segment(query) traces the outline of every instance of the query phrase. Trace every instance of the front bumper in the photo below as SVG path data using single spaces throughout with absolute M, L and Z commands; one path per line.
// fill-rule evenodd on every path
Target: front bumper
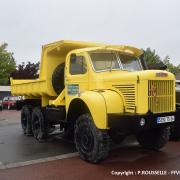
M 160 123 L 159 125 L 157 122 L 157 118 L 160 117 L 170 116 L 176 116 L 176 114 L 175 112 L 172 112 L 168 113 L 153 114 L 139 115 L 130 115 L 112 114 L 108 114 L 108 125 L 110 129 L 118 130 L 122 132 L 128 133 L 133 132 L 137 132 L 143 130 L 155 128 L 161 127 L 170 126 L 174 124 L 174 122 Z M 140 123 L 142 118 L 144 118 L 145 122 L 144 126 Z M 176 117 L 175 117 L 175 121 L 176 121 Z

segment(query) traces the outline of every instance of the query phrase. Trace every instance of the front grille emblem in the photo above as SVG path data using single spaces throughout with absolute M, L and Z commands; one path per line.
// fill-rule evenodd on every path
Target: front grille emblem
M 158 105 L 159 103 L 159 101 L 157 97 L 157 87 L 156 86 L 152 86 L 150 90 L 150 94 L 154 97 L 154 101 L 155 105 Z
M 150 94 L 155 97 L 156 95 L 157 97 L 157 87 L 153 86 L 152 86 L 150 90 Z

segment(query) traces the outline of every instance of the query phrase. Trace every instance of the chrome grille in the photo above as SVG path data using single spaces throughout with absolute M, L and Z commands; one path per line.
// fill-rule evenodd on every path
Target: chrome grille
M 119 90 L 122 94 L 124 98 L 125 102 L 125 112 L 135 112 L 136 106 L 136 102 L 135 95 L 136 89 L 134 84 L 129 84 L 125 85 L 114 85 L 112 86 Z
M 148 107 L 151 112 L 156 113 L 166 112 L 170 112 L 174 110 L 174 90 L 174 81 L 172 80 L 149 80 L 148 83 Z

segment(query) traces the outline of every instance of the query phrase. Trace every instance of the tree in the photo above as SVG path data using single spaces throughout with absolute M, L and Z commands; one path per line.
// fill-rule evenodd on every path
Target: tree
M 160 57 L 156 52 L 155 50 L 151 50 L 150 48 L 146 48 L 148 49 L 144 50 L 144 58 L 148 66 L 154 64 L 161 63 L 162 62 Z
M 166 56 L 163 61 L 163 63 L 167 66 L 167 70 L 171 72 L 176 75 L 178 73 L 180 73 L 180 64 L 177 66 L 173 65 L 170 61 L 170 60 L 169 56 Z
M 39 63 L 34 63 L 28 62 L 26 65 L 23 61 L 22 64 L 19 64 L 16 69 L 11 75 L 11 77 L 13 77 L 15 79 L 34 79 L 38 78 L 39 74 L 38 76 L 39 64 L 41 63 L 37 62 Z
M 153 69 L 161 69 L 168 68 L 165 70 L 168 70 L 170 72 L 175 74 L 175 75 L 180 72 L 180 64 L 177 66 L 173 65 L 170 61 L 170 57 L 168 56 L 167 56 L 162 60 L 158 54 L 157 54 L 155 50 L 150 50 L 152 49 L 148 48 L 144 51 L 144 58 L 147 64 L 148 68 Z
M 12 52 L 8 52 L 7 49 L 8 44 L 6 43 L 2 43 L 4 44 L 0 45 L 0 85 L 8 85 L 9 83 L 9 78 L 10 74 L 14 71 L 16 67 L 16 63 L 13 57 L 13 53 Z

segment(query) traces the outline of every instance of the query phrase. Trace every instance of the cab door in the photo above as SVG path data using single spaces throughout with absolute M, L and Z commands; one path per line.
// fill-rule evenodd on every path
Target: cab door
M 68 107 L 71 100 L 79 96 L 80 94 L 89 89 L 89 82 L 88 72 L 87 59 L 83 53 L 78 53 L 80 54 L 71 54 L 68 58 L 65 69 L 65 83 L 66 99 L 66 103 L 67 107 Z

